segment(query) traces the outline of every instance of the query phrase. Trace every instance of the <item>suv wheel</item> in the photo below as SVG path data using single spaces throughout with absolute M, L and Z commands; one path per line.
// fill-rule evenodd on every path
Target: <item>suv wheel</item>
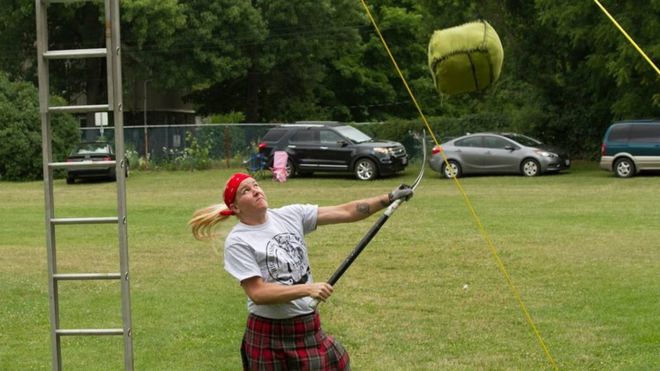
M 358 179 L 363 180 L 371 180 L 375 179 L 377 175 L 377 171 L 376 164 L 371 160 L 366 158 L 362 158 L 357 161 L 355 165 L 355 174 Z
M 538 162 L 536 160 L 532 159 L 525 159 L 521 165 L 521 171 L 524 176 L 532 177 L 540 174 L 540 166 Z
M 632 177 L 635 172 L 635 166 L 631 159 L 625 158 L 621 158 L 616 160 L 614 164 L 614 172 L 617 177 L 625 178 Z

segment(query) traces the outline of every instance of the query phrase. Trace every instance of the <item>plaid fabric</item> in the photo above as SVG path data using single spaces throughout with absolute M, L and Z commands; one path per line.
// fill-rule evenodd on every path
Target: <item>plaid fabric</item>
M 269 319 L 250 314 L 247 321 L 247 325 L 241 349 L 244 370 L 255 371 L 303 370 L 314 371 L 351 370 L 349 356 L 344 348 L 330 336 L 326 336 L 321 328 L 319 314 L 315 313 L 287 319 Z

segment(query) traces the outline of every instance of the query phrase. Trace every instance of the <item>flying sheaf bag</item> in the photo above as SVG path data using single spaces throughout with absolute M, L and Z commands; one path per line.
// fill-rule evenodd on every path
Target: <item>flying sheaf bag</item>
M 428 62 L 436 88 L 440 94 L 453 95 L 468 92 L 483 91 L 496 82 L 500 75 L 503 62 L 503 48 L 499 37 L 496 32 L 488 22 L 482 20 L 463 24 L 458 26 L 435 31 L 430 40 L 428 50 Z

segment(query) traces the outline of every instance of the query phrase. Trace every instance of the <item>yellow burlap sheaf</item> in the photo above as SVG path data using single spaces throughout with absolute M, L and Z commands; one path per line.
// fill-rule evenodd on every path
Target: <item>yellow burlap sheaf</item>
M 432 35 L 428 49 L 428 61 L 435 85 L 440 94 L 453 95 L 468 92 L 482 91 L 494 84 L 500 76 L 503 60 L 503 49 L 499 37 L 490 24 L 485 21 L 475 21 L 454 27 L 436 31 Z

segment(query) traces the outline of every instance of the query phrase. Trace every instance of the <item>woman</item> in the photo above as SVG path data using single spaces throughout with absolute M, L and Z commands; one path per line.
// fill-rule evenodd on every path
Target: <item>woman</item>
M 193 235 L 201 241 L 215 238 L 213 230 L 218 223 L 234 215 L 239 219 L 226 238 L 224 254 L 225 269 L 239 281 L 247 296 L 249 317 L 241 348 L 244 370 L 350 370 L 349 356 L 345 349 L 331 337 L 324 334 L 320 326 L 319 315 L 311 305 L 313 300 L 326 301 L 332 293 L 334 288 L 326 282 L 313 282 L 304 235 L 315 230 L 318 225 L 358 221 L 387 206 L 397 199 L 409 199 L 412 195 L 412 188 L 403 185 L 388 194 L 327 207 L 305 204 L 290 205 L 275 209 L 269 209 L 266 196 L 255 179 L 246 174 L 236 173 L 227 181 L 224 191 L 224 204 L 213 205 L 196 211 L 190 221 Z

